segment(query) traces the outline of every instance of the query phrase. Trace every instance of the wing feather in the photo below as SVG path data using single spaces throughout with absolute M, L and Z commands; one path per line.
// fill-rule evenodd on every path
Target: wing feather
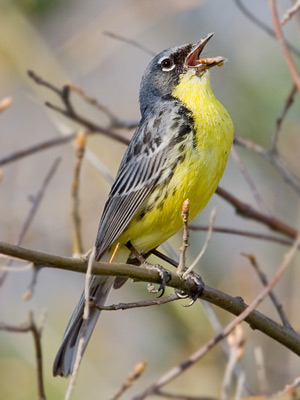
M 170 125 L 165 123 L 170 122 L 170 111 L 166 109 L 164 113 L 160 113 L 159 123 L 155 125 L 155 119 L 153 116 L 151 125 L 148 121 L 143 121 L 136 131 L 125 154 L 119 169 L 118 173 L 107 200 L 99 226 L 96 242 L 97 254 L 96 259 L 99 259 L 107 249 L 118 237 L 125 229 L 144 201 L 154 188 L 165 167 L 168 150 L 168 144 L 164 137 Z

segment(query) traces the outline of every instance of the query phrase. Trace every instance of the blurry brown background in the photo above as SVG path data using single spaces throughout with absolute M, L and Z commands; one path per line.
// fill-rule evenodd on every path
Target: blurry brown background
M 292 82 L 276 41 L 250 22 L 230 0 L 147 0 L 43 0 L 0 0 L 0 99 L 10 95 L 13 99 L 13 105 L 0 116 L 0 158 L 15 151 L 73 130 L 76 125 L 43 107 L 44 100 L 59 103 L 48 90 L 36 86 L 28 77 L 26 71 L 31 69 L 56 85 L 71 82 L 81 87 L 122 119 L 139 119 L 138 95 L 141 76 L 151 57 L 143 51 L 104 35 L 105 30 L 136 40 L 156 53 L 166 48 L 189 42 L 195 42 L 210 32 L 216 33 L 204 52 L 206 56 L 222 55 L 229 60 L 223 68 L 213 70 L 211 79 L 215 93 L 230 112 L 237 133 L 265 146 L 269 145 L 276 121 L 292 86 Z M 116 391 L 137 361 L 146 360 L 149 366 L 143 376 L 123 398 L 128 399 L 171 367 L 182 361 L 214 335 L 198 301 L 192 308 L 184 308 L 178 302 L 161 307 L 104 313 L 85 354 L 73 399 L 106 399 Z M 15 243 L 30 207 L 29 196 L 36 193 L 56 156 L 61 155 L 63 159 L 23 243 L 25 247 L 66 256 L 72 255 L 71 186 L 75 158 L 73 145 L 65 144 L 5 166 L 0 184 L 0 240 Z M 45 268 L 39 275 L 33 298 L 27 303 L 21 299 L 30 281 L 31 272 L 10 273 L 5 285 L 0 288 L 0 320 L 14 325 L 27 320 L 28 309 L 33 309 L 36 317 L 46 308 L 47 318 L 42 338 L 46 391 L 49 399 L 63 398 L 67 384 L 66 380 L 52 377 L 52 364 L 64 330 L 83 287 L 84 276 Z M 261 284 L 241 252 L 254 253 L 265 272 L 271 277 L 287 247 L 257 240 L 215 233 L 198 270 L 206 283 L 234 296 L 241 296 L 249 303 L 261 289 Z M 0 333 L 0 399 L 31 399 L 36 397 L 35 361 L 31 335 Z M 248 382 L 255 394 L 258 389 L 254 348 L 261 345 L 265 359 L 267 378 L 272 392 L 280 389 L 299 374 L 300 360 L 280 345 L 243 325 L 247 341 L 243 360 Z M 258 156 L 243 149 L 237 150 L 273 214 L 293 226 L 299 227 L 299 198 L 274 169 Z M 82 170 L 80 191 L 83 237 L 86 252 L 93 244 L 102 208 L 110 186 L 86 158 Z M 170 390 L 196 395 L 219 396 L 226 361 L 219 345 L 191 369 L 170 385 Z M 280 148 L 293 172 L 299 176 L 300 120 L 299 95 L 284 124 L 280 139 Z M 299 301 L 299 255 L 276 289 L 295 330 L 300 330 Z M 266 232 L 264 227 L 236 216 L 232 208 L 217 196 L 213 196 L 205 211 L 196 219 L 198 223 L 207 224 L 213 206 L 217 207 L 216 225 Z M 89 139 L 88 147 L 114 175 L 126 147 L 99 135 Z M 256 205 L 248 186 L 234 162 L 230 160 L 221 185 L 245 201 Z M 109 302 L 127 302 L 150 297 L 144 284 L 129 283 L 111 295 Z M 272 26 L 267 1 L 253 0 L 244 3 L 263 21 Z M 191 232 L 189 261 L 193 260 L 205 240 L 205 233 Z M 103 125 L 107 123 L 106 116 L 78 101 L 79 112 Z M 286 37 L 299 48 L 299 29 L 294 21 L 285 27 Z M 272 318 L 278 319 L 273 307 L 267 299 L 260 309 Z M 278 1 L 281 14 L 292 3 L 287 0 Z M 233 317 L 217 309 L 221 322 L 227 322 Z M 175 249 L 179 249 L 181 239 L 179 235 L 170 240 Z M 123 131 L 130 138 L 131 132 Z

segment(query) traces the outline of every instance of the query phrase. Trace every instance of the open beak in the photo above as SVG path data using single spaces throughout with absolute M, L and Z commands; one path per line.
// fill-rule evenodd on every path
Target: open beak
M 185 66 L 188 68 L 192 68 L 196 70 L 196 74 L 199 75 L 209 68 L 216 66 L 222 66 L 226 60 L 223 57 L 203 58 L 200 57 L 203 50 L 208 41 L 210 40 L 214 33 L 209 33 L 206 37 L 196 44 L 194 48 L 188 55 L 185 61 Z

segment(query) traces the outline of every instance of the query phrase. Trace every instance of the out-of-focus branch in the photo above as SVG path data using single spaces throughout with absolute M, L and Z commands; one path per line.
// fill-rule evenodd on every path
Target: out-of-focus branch
M 64 85 L 61 89 L 55 86 L 42 78 L 36 74 L 32 71 L 28 71 L 29 77 L 33 79 L 35 83 L 36 83 L 49 89 L 58 95 L 62 102 L 63 102 L 64 108 L 59 107 L 48 102 L 45 103 L 48 107 L 58 112 L 85 127 L 92 132 L 98 132 L 115 140 L 127 145 L 129 142 L 129 140 L 123 136 L 115 132 L 110 129 L 103 127 L 87 119 L 76 112 L 71 102 L 70 97 L 70 89 L 69 85 Z
M 269 295 L 269 296 L 275 307 L 277 311 L 284 326 L 288 327 L 291 329 L 293 329 L 288 320 L 283 310 L 283 306 L 282 305 L 277 298 L 274 292 L 270 290 Z M 242 255 L 246 257 L 250 262 L 258 276 L 263 285 L 266 286 L 269 284 L 268 280 L 264 272 L 260 268 L 254 255 L 250 254 L 242 253 Z
M 45 389 L 44 391 L 43 368 L 42 350 L 41 341 L 41 337 L 43 326 L 44 321 L 44 317 L 42 318 L 42 322 L 37 326 L 34 320 L 32 311 L 29 314 L 29 321 L 18 326 L 8 325 L 0 321 L 0 330 L 4 330 L 8 332 L 19 333 L 24 333 L 31 332 L 33 337 L 35 350 L 36 362 L 37 375 L 38 391 L 38 400 L 46 400 Z
M 293 6 L 287 10 L 283 17 L 282 18 L 280 22 L 282 26 L 283 25 L 293 17 L 300 9 L 300 0 L 297 0 Z
M 60 162 L 61 162 L 61 157 L 57 157 L 47 174 L 40 188 L 37 193 L 33 196 L 31 198 L 32 205 L 22 227 L 16 242 L 17 246 L 21 244 L 32 223 L 38 209 L 44 197 L 45 192 L 51 180 L 56 172 Z M 38 270 L 36 266 L 33 271 L 33 276 L 30 284 L 26 292 L 24 293 L 23 297 L 26 301 L 31 298 L 36 281 Z M 5 280 L 6 274 L 10 271 L 6 270 L 0 279 L 0 287 Z M 11 266 L 13 260 L 10 260 L 6 266 Z
M 72 208 L 73 230 L 73 255 L 79 255 L 84 253 L 81 233 L 81 221 L 79 209 L 79 180 L 80 172 L 85 151 L 86 139 L 86 132 L 82 130 L 78 132 L 76 140 L 76 150 L 75 148 L 76 156 L 72 185 L 71 184 L 72 204 Z
M 11 97 L 7 97 L 3 99 L 0 102 L 0 113 L 6 110 L 11 105 L 13 100 L 12 99 Z
M 282 261 L 273 278 L 269 283 L 259 294 L 250 305 L 245 308 L 239 315 L 224 328 L 222 332 L 213 338 L 179 365 L 175 367 L 159 378 L 160 379 L 147 388 L 140 394 L 134 397 L 134 400 L 142 400 L 151 395 L 156 393 L 161 388 L 184 372 L 187 369 L 193 365 L 218 343 L 226 337 L 244 320 L 251 314 L 255 308 L 259 305 L 278 282 L 293 259 L 296 253 L 300 243 L 300 234 L 299 234 L 293 244 L 293 245 L 283 257 Z
M 255 210 L 252 206 L 240 200 L 224 189 L 218 186 L 216 193 L 233 206 L 238 214 L 246 218 L 252 219 L 257 221 L 268 226 L 272 230 L 283 233 L 284 234 L 291 238 L 296 238 L 299 232 L 297 230 L 272 216 L 267 215 Z
M 77 272 L 86 273 L 87 267 L 87 260 L 74 258 L 62 257 L 27 249 L 2 242 L 0 242 L 0 253 L 12 256 L 29 261 L 42 266 L 59 269 Z M 254 309 L 244 320 L 254 329 L 259 330 L 288 348 L 293 352 L 300 355 L 300 336 L 296 333 L 288 328 L 282 326 Z M 138 281 L 157 283 L 161 283 L 161 277 L 157 270 L 121 263 L 113 263 L 95 262 L 93 268 L 93 274 L 97 275 L 114 276 L 120 276 Z M 235 315 L 241 314 L 247 307 L 241 297 L 232 297 L 216 289 L 203 284 L 203 290 L 201 298 Z M 193 279 L 182 280 L 176 273 L 169 272 L 171 278 L 167 283 L 168 286 L 186 293 L 192 297 L 198 292 L 198 286 Z
M 139 49 L 148 54 L 152 57 L 154 57 L 157 53 L 154 52 L 135 40 L 131 39 L 125 37 L 112 32 L 107 31 L 103 31 L 103 34 L 111 38 L 127 43 L 133 46 L 134 47 Z
M 269 241 L 285 245 L 289 245 L 293 244 L 291 240 L 279 237 L 266 234 L 264 234 L 257 232 L 252 232 L 233 228 L 221 227 L 217 227 L 215 226 L 212 228 L 213 232 L 220 233 L 236 235 L 241 236 L 248 237 L 256 239 Z M 209 226 L 201 225 L 190 225 L 188 230 L 197 231 L 207 231 L 209 228 Z
M 274 0 L 269 0 L 269 6 L 271 11 L 274 29 L 276 37 L 288 67 L 291 75 L 296 86 L 298 91 L 300 91 L 300 76 L 297 70 L 297 68 L 290 54 L 288 47 L 284 38 L 277 10 L 276 1 Z
M 128 390 L 138 378 L 142 375 L 145 370 L 147 365 L 146 362 L 139 362 L 139 363 L 135 365 L 134 369 L 132 370 L 128 376 L 126 381 L 120 388 L 110 399 L 111 400 L 118 400 L 124 393 L 124 392 Z
M 171 294 L 171 295 L 164 297 L 159 298 L 152 300 L 141 301 L 129 303 L 123 303 L 115 304 L 107 306 L 100 306 L 91 302 L 90 303 L 90 308 L 96 308 L 100 310 L 101 311 L 109 311 L 126 310 L 130 309 L 146 307 L 166 304 L 177 300 L 183 299 L 176 294 Z
M 261 21 L 246 8 L 242 1 L 243 0 L 234 0 L 237 6 L 248 19 L 258 26 L 268 34 L 273 37 L 275 38 L 276 37 L 274 31 L 268 26 Z M 299 57 L 300 57 L 300 52 L 298 48 L 294 47 L 291 43 L 287 43 L 289 50 Z

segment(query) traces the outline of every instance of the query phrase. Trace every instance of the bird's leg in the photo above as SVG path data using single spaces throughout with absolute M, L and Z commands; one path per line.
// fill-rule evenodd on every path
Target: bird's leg
M 131 243 L 131 241 L 127 242 L 126 246 L 140 263 L 141 266 L 142 264 L 146 268 L 150 270 L 154 270 L 158 272 L 159 276 L 161 277 L 161 281 L 160 285 L 158 289 L 155 289 L 153 284 L 152 283 L 148 283 L 148 291 L 152 293 L 157 293 L 161 292 L 159 296 L 159 297 L 163 296 L 167 282 L 171 279 L 171 275 L 169 271 L 168 271 L 158 264 L 154 265 L 146 261 L 146 258 L 137 251 Z M 147 253 L 146 257 L 151 254 Z
M 187 273 L 189 274 L 184 274 L 181 278 L 182 280 L 187 281 L 191 281 L 194 285 L 195 290 L 193 292 L 190 296 L 191 298 L 191 302 L 187 305 L 189 306 L 193 305 L 198 298 L 201 297 L 205 285 L 202 279 L 199 275 L 192 271 L 191 271 Z M 181 297 L 185 293 L 181 292 L 180 292 Z

